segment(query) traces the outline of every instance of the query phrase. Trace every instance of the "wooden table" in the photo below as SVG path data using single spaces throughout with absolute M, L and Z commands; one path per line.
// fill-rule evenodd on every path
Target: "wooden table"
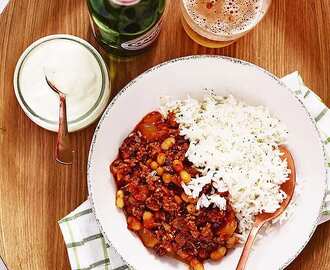
M 76 149 L 75 161 L 72 167 L 66 167 L 56 164 L 53 157 L 56 135 L 37 126 L 26 117 L 15 98 L 12 81 L 16 61 L 28 45 L 37 39 L 46 35 L 58 33 L 69 33 L 86 39 L 96 46 L 89 24 L 85 0 L 12 0 L 0 19 L 0 210 L 0 253 L 11 270 L 55 270 L 70 269 L 65 248 L 57 221 L 75 208 L 87 198 L 86 175 L 86 165 L 89 148 L 95 125 L 72 135 L 74 149 Z M 154 48 L 129 62 L 114 62 L 107 58 L 110 70 L 114 94 L 136 76 L 152 66 L 172 58 L 194 54 L 215 54 L 231 56 L 246 60 L 261 66 L 280 76 L 296 70 L 300 71 L 307 85 L 314 90 L 330 105 L 330 70 L 329 66 L 330 54 L 330 0 L 311 0 L 275 0 L 267 16 L 256 29 L 233 45 L 224 49 L 214 50 L 201 47 L 191 41 L 185 34 L 179 22 L 178 0 L 171 0 L 170 15 L 166 20 L 160 39 Z M 319 227 L 308 246 L 289 268 L 293 270 L 330 269 L 330 222 Z

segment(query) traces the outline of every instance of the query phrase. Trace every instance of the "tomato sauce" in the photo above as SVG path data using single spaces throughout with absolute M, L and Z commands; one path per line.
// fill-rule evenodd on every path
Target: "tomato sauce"
M 229 194 L 225 193 L 220 194 L 227 199 L 227 210 L 220 210 L 212 205 L 207 208 L 196 209 L 197 200 L 186 195 L 182 187 L 182 182 L 188 183 L 194 177 L 198 175 L 198 170 L 184 157 L 189 147 L 189 141 L 179 134 L 179 126 L 175 120 L 175 116 L 171 112 L 166 119 L 158 112 L 152 112 L 145 116 L 142 120 L 123 142 L 119 149 L 118 158 L 110 164 L 110 169 L 115 179 L 117 187 L 116 205 L 123 210 L 127 219 L 128 228 L 136 233 L 140 238 L 145 246 L 154 250 L 157 255 L 162 256 L 167 255 L 178 259 L 190 265 L 193 270 L 203 269 L 203 261 L 210 259 L 217 261 L 224 257 L 226 253 L 238 243 L 238 239 L 234 235 L 237 229 L 237 219 L 228 199 Z M 211 185 L 204 187 L 202 193 L 208 194 L 212 189 Z

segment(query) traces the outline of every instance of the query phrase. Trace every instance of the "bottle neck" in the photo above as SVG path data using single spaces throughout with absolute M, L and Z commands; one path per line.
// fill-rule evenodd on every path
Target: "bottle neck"
M 131 6 L 136 4 L 140 2 L 142 0 L 108 0 L 111 2 L 118 5 L 125 6 Z

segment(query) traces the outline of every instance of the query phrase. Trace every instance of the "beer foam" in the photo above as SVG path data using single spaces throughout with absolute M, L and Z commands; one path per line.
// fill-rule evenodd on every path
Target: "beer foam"
M 248 30 L 256 24 L 263 11 L 262 8 L 263 0 L 184 0 L 185 7 L 192 20 L 199 26 L 205 30 L 217 35 L 222 35 L 229 36 L 239 34 Z

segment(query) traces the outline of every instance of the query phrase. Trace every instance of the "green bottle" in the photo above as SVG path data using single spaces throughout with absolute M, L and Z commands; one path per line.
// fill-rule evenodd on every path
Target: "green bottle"
M 157 39 L 162 23 L 162 18 L 165 10 L 166 0 L 87 0 L 94 35 L 99 43 L 108 51 L 114 55 L 125 56 L 135 55 L 142 52 Z

